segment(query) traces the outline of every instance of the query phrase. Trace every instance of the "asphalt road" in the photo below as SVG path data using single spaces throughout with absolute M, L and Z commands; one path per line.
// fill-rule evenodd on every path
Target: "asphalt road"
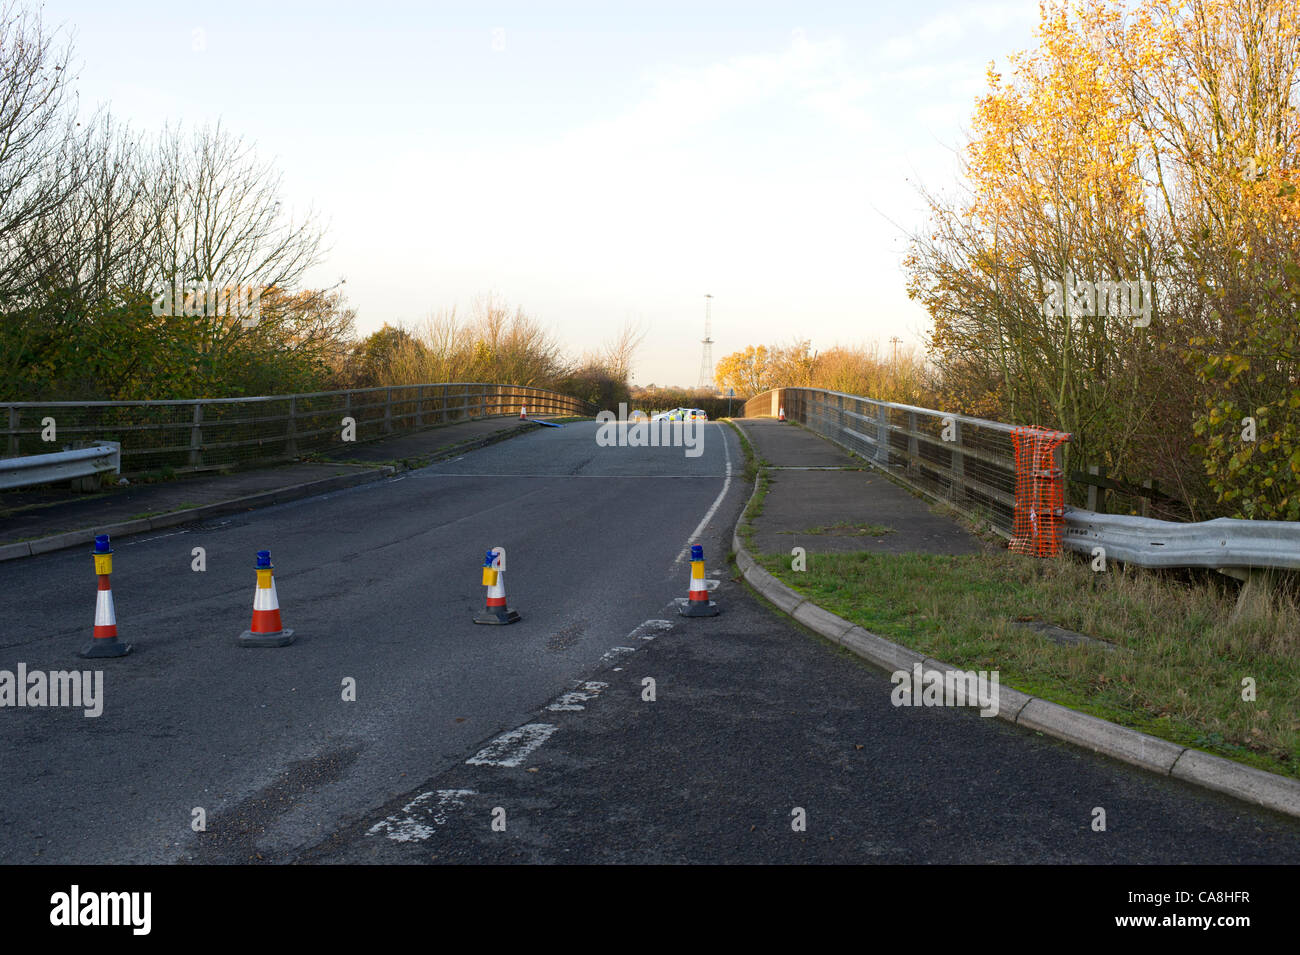
M 589 423 L 535 432 L 399 478 L 118 546 L 114 582 L 119 628 L 138 653 L 106 663 L 105 714 L 92 720 L 70 710 L 0 709 L 0 861 L 496 862 L 1300 862 L 1300 824 L 958 709 L 894 708 L 887 678 L 765 608 L 725 574 L 726 543 L 749 488 L 725 473 L 741 459 L 730 429 L 710 423 L 700 458 L 673 448 L 600 448 Z M 88 554 L 68 551 L 0 566 L 4 613 L 0 668 L 62 669 L 83 663 L 72 654 L 89 635 L 95 585 Z M 300 639 L 288 649 L 247 650 L 233 646 L 250 617 L 253 553 L 271 548 L 284 618 Z M 507 595 L 524 620 L 506 628 L 477 627 L 482 551 L 498 543 L 508 548 Z M 674 612 L 688 582 L 681 549 L 711 510 L 702 538 L 721 616 L 687 621 Z M 207 572 L 190 570 L 194 546 L 207 547 Z M 193 808 L 207 810 L 207 832 L 190 831 Z M 341 699 L 346 676 L 357 680 L 357 701 Z M 1092 829 L 1097 806 L 1107 810 L 1106 832 Z
M 104 714 L 88 719 L 78 709 L 0 708 L 0 863 L 282 859 L 331 832 L 339 820 L 383 803 L 438 770 L 458 764 L 478 742 L 516 724 L 566 687 L 609 648 L 609 633 L 624 634 L 674 595 L 686 594 L 688 565 L 676 562 L 684 545 L 718 497 L 739 447 L 729 428 L 709 423 L 699 458 L 679 448 L 600 448 L 591 423 L 537 431 L 395 479 L 158 535 L 117 541 L 112 580 L 120 635 L 137 648 L 129 657 L 104 661 Z M 0 564 L 0 671 L 91 668 L 74 654 L 90 637 L 96 588 L 90 555 L 80 549 Z M 271 549 L 284 625 L 297 631 L 297 643 L 283 649 L 239 649 L 234 638 L 250 625 L 257 549 Z M 507 548 L 506 594 L 524 620 L 509 627 L 475 627 L 471 618 L 484 607 L 481 560 L 493 544 Z M 711 560 L 721 566 L 742 488 L 731 480 L 729 496 L 702 538 Z M 206 811 L 207 833 L 190 831 L 195 807 Z M 192 548 L 206 549 L 206 572 L 192 571 Z M 342 701 L 344 678 L 356 680 L 356 702 Z

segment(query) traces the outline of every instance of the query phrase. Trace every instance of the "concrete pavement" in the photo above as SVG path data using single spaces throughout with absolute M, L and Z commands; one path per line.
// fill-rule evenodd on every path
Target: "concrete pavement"
M 737 420 L 760 460 L 768 463 L 769 490 L 763 505 L 762 519 L 754 524 L 754 548 L 763 553 L 788 553 L 793 546 L 800 546 L 810 553 L 846 552 L 863 550 L 884 553 L 918 552 L 940 554 L 979 553 L 984 543 L 933 507 L 822 438 L 790 422 L 759 418 Z

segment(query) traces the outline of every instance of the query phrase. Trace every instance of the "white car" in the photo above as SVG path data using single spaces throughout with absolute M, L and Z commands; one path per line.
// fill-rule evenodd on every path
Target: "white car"
M 659 421 L 663 420 L 674 421 L 699 420 L 707 421 L 708 417 L 707 413 L 701 409 L 687 408 L 678 407 L 666 412 L 655 415 L 652 421 Z

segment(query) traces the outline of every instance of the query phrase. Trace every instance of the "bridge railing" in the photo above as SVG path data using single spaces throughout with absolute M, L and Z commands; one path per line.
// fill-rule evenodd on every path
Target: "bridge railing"
M 534 387 L 503 384 L 455 382 L 389 386 L 310 393 L 238 398 L 147 401 L 57 402 L 0 402 L 0 446 L 8 457 L 43 454 L 70 442 L 116 441 L 121 445 L 122 473 L 134 474 L 168 468 L 178 472 L 244 467 L 277 462 L 338 445 L 346 418 L 355 423 L 354 438 L 358 442 L 453 422 L 500 415 L 517 415 L 522 405 L 530 415 L 591 414 L 591 405 L 577 398 Z
M 934 497 L 942 498 L 957 510 L 1009 537 L 1014 527 L 1016 475 L 1013 441 L 1014 425 L 903 404 L 875 400 L 849 394 L 815 388 L 783 388 L 759 394 L 745 403 L 745 417 L 777 416 L 779 412 L 867 460 L 907 484 Z
M 1019 426 L 819 389 L 785 388 L 759 394 L 745 403 L 745 417 L 777 416 L 780 412 L 872 463 L 910 486 L 951 503 L 954 509 L 1011 538 L 1015 523 L 1016 468 L 1012 438 Z M 1300 570 L 1300 523 L 1222 518 L 1198 523 L 1180 523 L 1126 515 L 1110 515 L 1073 507 L 1061 508 L 1064 531 L 1060 545 L 1072 551 L 1096 557 L 1098 547 L 1106 558 L 1147 567 L 1196 567 L 1218 569 L 1239 577 L 1241 571 Z

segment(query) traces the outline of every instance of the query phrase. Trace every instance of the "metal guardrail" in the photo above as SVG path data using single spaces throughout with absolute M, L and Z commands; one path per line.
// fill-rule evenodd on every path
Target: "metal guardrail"
M 786 415 L 925 493 L 948 500 L 957 511 L 985 523 L 1009 538 L 1014 522 L 1015 465 L 1012 436 L 1018 426 L 818 389 L 785 388 L 759 394 L 745 403 L 745 417 Z M 1196 567 L 1203 568 L 1300 570 L 1300 523 L 1222 518 L 1198 523 L 1179 523 L 1136 516 L 1103 514 L 1066 506 L 1062 546 L 1087 556 L 1100 545 L 1108 559 L 1150 568 Z
M 117 442 L 106 442 L 96 446 L 23 457 L 0 459 L 0 490 L 92 477 L 101 473 L 120 473 L 121 448 Z
M 0 402 L 0 444 L 11 457 L 36 454 L 47 448 L 49 436 L 61 442 L 71 437 L 84 442 L 115 441 L 120 443 L 123 474 L 135 474 L 167 468 L 179 472 L 248 466 L 293 459 L 305 453 L 339 446 L 343 417 L 355 421 L 355 440 L 361 442 L 389 435 L 420 430 L 440 424 L 492 416 L 517 414 L 523 405 L 531 415 L 591 414 L 592 406 L 577 398 L 530 386 L 450 382 L 257 397 L 126 402 Z
M 1009 537 L 1013 529 L 1015 497 L 1014 425 L 903 404 L 881 401 L 823 389 L 781 388 L 755 396 L 745 403 L 744 417 L 776 416 L 783 407 L 787 419 L 795 420 L 924 493 L 946 500 L 957 510 Z
M 1194 567 L 1201 568 L 1262 568 L 1300 571 L 1300 523 L 1279 521 L 1260 521 L 1223 518 L 1202 522 L 1181 524 L 1136 516 L 1104 514 L 1066 507 L 1064 516 L 1066 525 L 1062 540 L 1064 547 L 1089 556 L 1097 546 L 1103 547 L 1106 560 L 1117 560 L 1148 568 Z

